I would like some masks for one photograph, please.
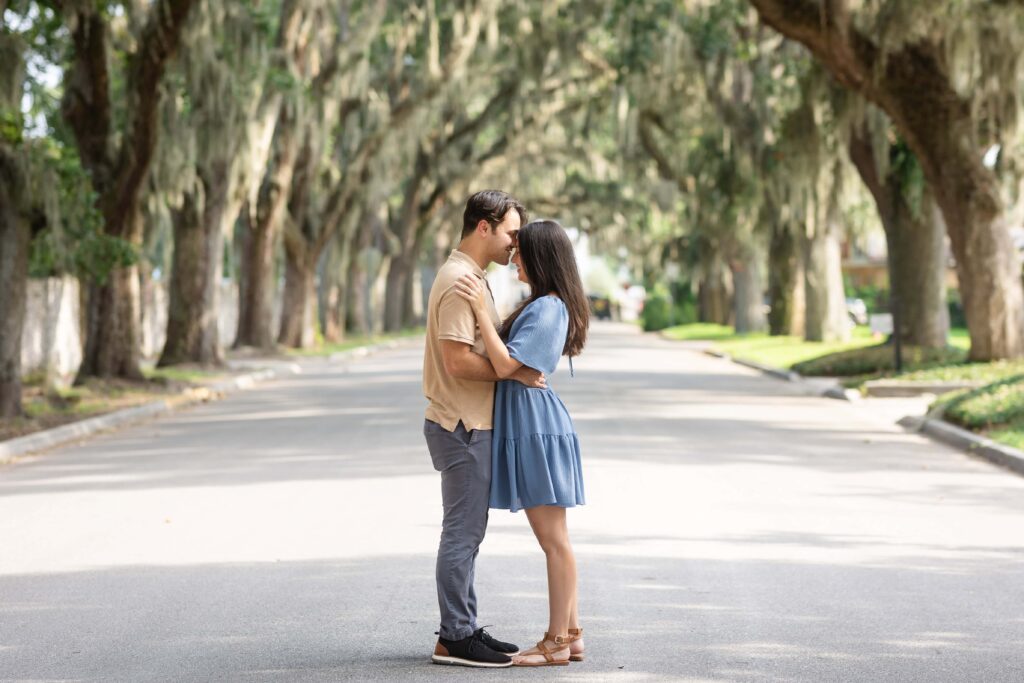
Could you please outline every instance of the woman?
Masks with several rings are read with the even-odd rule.
[[[582,661],[584,647],[578,614],[576,565],[566,526],[566,509],[585,503],[578,440],[566,407],[551,388],[531,388],[514,381],[500,381],[495,392],[490,507],[515,511],[523,509],[546,557],[549,595],[549,628],[537,646],[512,658],[515,666],[567,665],[571,661]],[[491,362],[498,377],[507,378],[524,364],[551,376],[562,356],[577,356],[585,344],[590,310],[581,283],[571,242],[561,225],[553,221],[533,221],[518,231],[518,246],[512,261],[518,268],[518,278],[530,286],[531,294],[497,330],[488,314],[484,282],[474,276],[465,276],[456,283],[459,293],[471,303]]]

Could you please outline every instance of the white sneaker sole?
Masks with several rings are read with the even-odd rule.
[[[493,663],[476,661],[450,656],[432,655],[431,660],[434,664],[463,666],[477,668],[506,668],[512,666],[512,662],[502,663]]]

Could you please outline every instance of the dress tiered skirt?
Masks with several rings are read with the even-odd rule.
[[[503,381],[498,384],[495,395],[492,449],[492,480],[490,494],[490,507],[515,511],[540,505],[571,507],[585,503],[579,441],[569,414],[561,400],[553,390],[530,388],[514,381]]]

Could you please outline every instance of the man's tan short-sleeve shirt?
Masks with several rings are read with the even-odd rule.
[[[452,432],[461,420],[467,430],[492,429],[492,419],[495,382],[460,379],[449,375],[444,368],[441,346],[442,340],[461,342],[472,346],[474,352],[486,357],[486,351],[471,306],[453,287],[461,275],[472,274],[484,279],[484,272],[471,257],[455,249],[437,275],[431,288],[428,305],[425,353],[423,368],[423,391],[429,402],[425,417]],[[500,323],[492,298],[489,298],[490,315],[496,326]]]

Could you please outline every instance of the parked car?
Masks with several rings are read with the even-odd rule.
[[[609,320],[612,318],[611,301],[606,297],[602,297],[595,295],[588,295],[588,299],[590,303],[590,310],[593,317],[603,320]]]

